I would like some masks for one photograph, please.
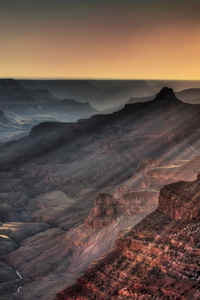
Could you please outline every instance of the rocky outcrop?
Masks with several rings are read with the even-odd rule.
[[[175,93],[174,93],[172,88],[164,87],[163,87],[159,93],[157,95],[155,99],[157,101],[163,101],[163,100],[167,102],[172,102],[174,104],[181,104],[181,101],[176,97]]]
[[[192,169],[189,171],[185,172],[180,166],[175,165],[171,164],[173,165],[167,165],[159,167],[153,168],[148,169],[144,171],[143,182],[142,186],[145,188],[150,189],[154,188],[155,189],[159,189],[164,185],[168,184],[175,181],[182,180],[195,179],[196,174]]]
[[[102,227],[110,224],[113,222],[117,215],[117,208],[116,199],[112,196],[109,194],[103,193],[98,196],[94,203],[94,207],[90,212],[89,216],[88,217],[85,221],[85,225],[89,227]]]
[[[162,163],[162,162],[156,164],[158,165],[155,166],[150,164],[146,165],[146,169],[144,169],[143,176],[143,181],[141,185],[143,188],[150,189],[159,189],[163,186],[170,183],[171,182],[173,182],[181,180],[195,180],[196,176],[196,174],[200,168],[200,157],[196,156],[195,158],[190,161],[185,160],[181,161],[173,161],[163,164]]]
[[[143,220],[130,230],[121,233],[121,235],[116,241],[115,249],[103,258],[89,267],[86,273],[78,279],[76,284],[59,293],[55,300],[76,299],[133,299],[178,299],[182,300],[199,299],[200,295],[200,267],[198,258],[200,254],[200,208],[199,204],[200,186],[199,179],[192,182],[179,182],[165,186],[160,193],[158,209]]]
[[[118,214],[132,215],[152,212],[157,207],[158,203],[158,192],[154,190],[140,190],[136,191],[132,191],[125,194],[119,199],[118,200]]]
[[[200,187],[199,174],[196,181],[193,184],[183,181],[172,184],[164,187],[161,191],[159,201],[159,210],[169,217],[176,220],[183,220],[189,222],[193,222],[200,218],[200,201],[199,203],[200,195]]]
[[[85,226],[95,228],[106,226],[110,224],[115,221],[118,217],[123,216],[139,215],[140,214],[152,212],[157,206],[157,202],[158,194],[156,191],[133,191],[127,193],[123,195],[120,199],[116,200],[112,195],[104,193],[100,194],[94,203],[94,208],[90,212],[88,217],[85,221]]]

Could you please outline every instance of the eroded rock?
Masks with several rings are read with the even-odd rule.
[[[130,230],[121,235],[116,241],[116,248],[95,264],[90,267],[84,275],[77,279],[77,283],[58,294],[55,300],[76,299],[120,299],[124,298],[129,299],[179,299],[183,300],[198,299],[200,290],[200,267],[199,263],[200,247],[200,213],[199,198],[200,186],[198,180],[191,182],[178,182],[164,187],[160,193],[158,209],[143,220]]]

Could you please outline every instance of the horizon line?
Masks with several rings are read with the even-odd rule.
[[[71,80],[76,81],[74,80],[81,81],[87,80],[94,81],[142,81],[140,80],[149,81],[190,81],[200,81],[200,79],[174,79],[164,78],[160,79],[154,78],[149,79],[147,78],[109,78],[96,77],[92,78],[88,77],[85,78],[81,77],[42,77],[0,77],[0,80],[13,80],[53,80],[63,80],[63,81],[67,80]]]

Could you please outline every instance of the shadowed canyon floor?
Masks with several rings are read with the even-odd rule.
[[[164,185],[177,180],[194,180],[200,168],[200,140],[199,105],[186,104],[177,99],[171,89],[164,88],[154,100],[144,103],[126,105],[124,109],[109,115],[98,115],[84,121],[76,123],[43,123],[33,128],[29,135],[17,141],[11,141],[0,146],[0,223],[2,271],[0,269],[0,291],[3,299],[46,300],[54,299],[58,292],[74,283],[77,277],[81,275],[93,261],[111,249],[121,229],[134,226],[157,207],[159,190]]]

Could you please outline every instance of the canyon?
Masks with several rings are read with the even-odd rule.
[[[33,127],[29,135],[16,141],[0,144],[0,232],[1,244],[0,248],[2,268],[0,272],[0,291],[3,299],[46,300],[54,299],[60,291],[73,284],[94,260],[104,255],[115,245],[119,245],[109,257],[107,262],[118,254],[127,242],[126,237],[145,221],[151,237],[151,229],[155,224],[155,233],[163,217],[163,229],[170,224],[170,220],[185,213],[172,205],[168,212],[163,202],[170,200],[159,200],[159,206],[157,211],[159,190],[165,185],[178,180],[195,180],[200,167],[199,137],[200,131],[199,118],[200,106],[187,104],[177,99],[172,89],[164,87],[153,100],[144,103],[128,104],[121,110],[107,115],[96,115],[76,123],[44,122]],[[76,291],[85,298],[84,293],[89,297],[87,279],[78,279],[78,284],[57,297],[63,297],[72,291],[71,297],[78,297]],[[127,228],[133,228],[125,233],[118,239],[118,233]],[[192,183],[185,186],[184,192],[193,188]],[[156,252],[163,247],[158,245],[154,247]],[[140,242],[142,247],[143,237],[136,237]],[[153,212],[153,220],[146,216]],[[134,297],[132,292],[127,293],[128,297]],[[126,253],[131,251],[127,243]],[[147,256],[150,264],[151,251]],[[150,251],[146,243],[146,252]],[[175,208],[178,212],[172,215]],[[144,237],[148,244],[148,238]]]
[[[108,254],[96,261],[87,269],[86,273],[77,279],[77,283],[61,292],[57,295],[56,300],[73,299],[185,299],[199,299],[200,295],[200,265],[199,261],[200,249],[200,208],[199,204],[200,188],[200,179],[198,175],[196,180],[191,182],[181,181],[167,185],[161,189],[159,199],[158,208],[152,213],[145,218],[134,227],[125,231],[121,231],[119,238],[115,242],[115,247]]]
[[[55,97],[48,89],[42,88],[34,89],[32,85],[26,88],[19,80],[9,79],[0,79],[0,130],[1,128],[0,137],[0,142],[5,142],[14,139],[18,139],[29,134],[29,133],[34,126],[43,121],[50,121],[75,122],[79,119],[83,119],[88,118],[98,112],[98,110],[93,108],[87,101],[81,102],[72,99]]]

